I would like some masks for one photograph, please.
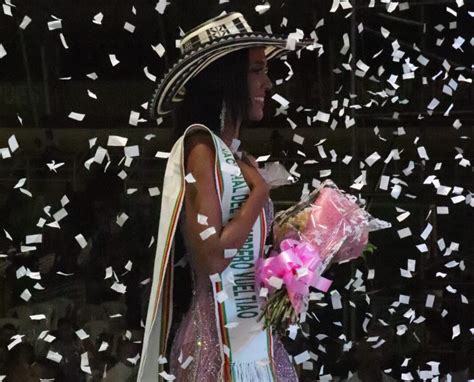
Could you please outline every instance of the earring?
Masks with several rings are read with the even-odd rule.
[[[222,133],[224,129],[225,125],[226,107],[225,103],[223,100],[222,107],[219,119],[220,119],[220,132]]]

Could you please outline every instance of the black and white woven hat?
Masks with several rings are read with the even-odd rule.
[[[169,113],[177,103],[183,100],[185,93],[185,86],[187,82],[210,64],[225,55],[240,49],[264,46],[267,60],[277,57],[291,50],[300,49],[312,44],[313,41],[300,39],[298,35],[280,36],[259,32],[253,32],[241,13],[233,12],[215,17],[196,27],[183,36],[180,47],[181,56],[177,62],[167,71],[159,84],[149,105],[150,114],[154,120],[158,115]]]

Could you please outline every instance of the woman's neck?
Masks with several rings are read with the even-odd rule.
[[[222,140],[226,143],[226,145],[230,147],[232,143],[233,139],[239,139],[241,121],[237,121],[237,123],[233,123],[228,116],[226,119],[224,126],[224,129],[220,132],[220,136]]]

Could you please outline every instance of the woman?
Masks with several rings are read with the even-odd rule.
[[[181,41],[182,57],[164,77],[150,105],[153,115],[167,113],[179,102],[183,101],[179,114],[179,138],[173,147],[166,168],[152,289],[147,317],[144,342],[138,380],[149,382],[158,380],[159,366],[167,362],[164,358],[172,314],[173,242],[176,232],[182,233],[193,275],[193,296],[191,307],[183,319],[173,340],[169,359],[170,371],[178,381],[233,381],[237,382],[296,381],[297,376],[280,341],[257,320],[260,302],[255,290],[255,262],[263,253],[265,240],[271,224],[272,209],[269,197],[269,187],[259,172],[254,160],[238,151],[240,125],[247,121],[262,120],[265,97],[271,86],[267,73],[267,60],[287,51],[286,46],[295,45],[299,48],[309,44],[252,31],[240,13],[230,13],[212,19],[190,31]],[[160,372],[161,377],[170,378],[166,372]]]

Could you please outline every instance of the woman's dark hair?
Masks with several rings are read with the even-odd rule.
[[[211,64],[185,85],[186,94],[184,99],[177,109],[177,126],[174,131],[173,136],[174,140],[181,136],[188,126],[194,123],[205,124],[211,131],[218,132],[220,128],[220,118],[223,102],[225,102],[226,110],[230,115],[231,120],[235,123],[240,119],[245,120],[248,114],[249,102],[247,78],[248,64],[248,49],[242,49],[226,55]]]

